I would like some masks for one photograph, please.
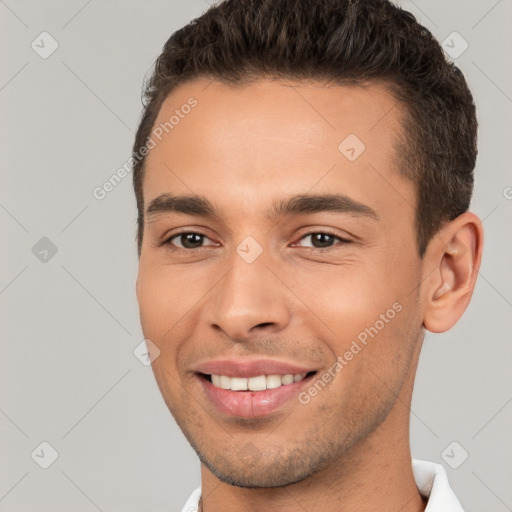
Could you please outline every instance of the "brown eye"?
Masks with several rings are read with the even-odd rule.
[[[203,241],[203,236],[196,233],[189,233],[187,234],[181,234],[178,238],[184,248],[196,248],[201,246]]]
[[[197,249],[203,247],[203,241],[208,238],[203,233],[189,232],[183,232],[174,235],[167,239],[164,244],[173,246],[177,248],[186,250],[189,249]],[[207,245],[213,245],[212,243]]]
[[[316,249],[327,249],[335,245],[335,241],[348,242],[349,241],[331,233],[325,232],[314,232],[303,236],[301,239],[302,240],[310,239],[310,245],[301,245],[304,247],[310,247]]]

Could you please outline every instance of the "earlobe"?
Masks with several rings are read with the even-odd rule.
[[[424,303],[424,312],[423,327],[432,332],[445,332],[455,325],[466,309],[472,296],[481,261],[483,242],[483,231],[480,219],[470,212],[466,212],[444,226],[429,244],[424,260],[424,270],[428,275],[422,285],[422,295]]]

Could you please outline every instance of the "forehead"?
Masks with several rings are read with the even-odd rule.
[[[226,133],[241,129],[240,135],[250,132],[255,137],[282,134],[297,138],[297,143],[316,142],[327,147],[326,143],[329,136],[336,140],[348,130],[356,132],[361,139],[371,139],[374,145],[381,138],[390,140],[399,132],[402,107],[384,84],[370,83],[363,85],[328,85],[310,81],[285,81],[262,79],[247,83],[227,84],[215,80],[198,79],[182,84],[167,97],[160,110],[155,125],[164,127],[171,119],[171,125],[163,136],[173,134],[176,140],[184,130],[184,124],[193,129],[197,137],[203,143],[209,141],[215,146],[225,138]],[[197,104],[192,109],[187,106],[192,103]]]
[[[377,207],[385,207],[386,197],[382,193],[385,188],[406,187],[400,194],[407,194],[412,203],[411,184],[398,172],[395,145],[401,130],[402,107],[387,89],[381,84],[355,85],[324,85],[313,82],[286,82],[263,79],[235,86],[215,81],[200,79],[182,84],[167,97],[154,124],[152,137],[156,144],[146,158],[144,188],[145,204],[162,193],[210,196],[214,194],[217,205],[227,200],[234,209],[237,200],[245,211],[256,212],[266,199],[280,195],[304,194],[315,187],[315,192],[340,192],[360,201],[369,200]]]

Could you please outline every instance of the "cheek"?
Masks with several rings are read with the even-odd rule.
[[[175,315],[175,300],[176,294],[169,293],[169,282],[155,272],[149,272],[140,269],[137,287],[137,297],[139,306],[141,327],[143,332],[144,338],[148,339],[157,346],[160,352],[159,357],[154,360],[153,365],[154,369],[162,364],[162,361],[167,359],[171,347],[169,341],[172,337],[172,332],[173,326],[176,322]]]
[[[402,294],[401,285],[396,280],[384,279],[382,275],[391,275],[385,271],[371,269],[368,265],[363,266],[359,263],[330,266],[320,266],[301,272],[300,278],[296,276],[290,286],[303,301],[337,336],[343,339],[356,335],[362,329],[374,324],[399,298]]]
[[[177,339],[174,335],[179,314],[176,310],[176,298],[180,294],[169,292],[174,288],[172,280],[164,277],[160,271],[148,270],[145,266],[140,266],[137,284],[137,296],[140,313],[140,320],[144,338],[150,340],[159,350],[158,356],[153,359],[151,366],[157,383],[169,407],[173,406],[170,399],[172,395],[171,390],[176,387],[172,385],[177,378],[176,367]]]
[[[168,296],[162,294],[165,287],[160,279],[153,273],[140,268],[137,289],[137,298],[139,306],[142,327],[145,337],[151,338],[151,334],[158,331],[159,326],[161,326],[164,316],[164,312],[167,308],[165,302],[169,300]]]
[[[341,356],[348,351],[358,352],[357,346],[351,347],[354,340],[361,348],[361,354],[366,353],[364,358],[348,353],[346,357],[359,360],[368,358],[379,359],[379,365],[400,357],[399,353],[421,327],[421,320],[414,285],[418,282],[420,269],[411,259],[408,263],[403,257],[389,258],[386,254],[386,258],[370,262],[353,261],[342,265],[313,267],[300,273],[300,278],[294,277],[292,286],[295,292],[326,327],[327,339],[334,357]]]
[[[184,267],[180,268],[167,265],[157,264],[150,268],[149,265],[140,265],[137,287],[137,296],[139,305],[141,326],[144,336],[157,346],[161,354],[152,363],[155,370],[155,376],[160,375],[164,380],[167,372],[176,378],[176,373],[179,366],[178,362],[189,349],[187,342],[194,330],[199,325],[201,311],[208,291],[212,286],[202,272],[197,275]]]
[[[143,329],[147,329],[160,337],[190,311],[197,299],[193,290],[198,290],[191,285],[187,272],[160,265],[140,265],[137,286],[137,296]]]
[[[395,301],[395,307],[383,312],[384,317],[370,315],[372,321],[367,321],[365,315],[357,317],[348,315],[345,324],[347,330],[345,335],[342,322],[338,324],[340,328],[338,332],[342,333],[333,348],[339,364],[330,400],[326,399],[335,414],[337,414],[336,404],[344,403],[344,412],[355,422],[361,421],[360,415],[370,418],[376,415],[384,414],[393,404],[400,393],[409,373],[420,334],[415,309],[408,303],[400,300],[400,305]]]

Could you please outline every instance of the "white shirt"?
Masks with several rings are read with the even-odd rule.
[[[424,512],[464,512],[462,507],[449,485],[446,471],[442,465],[426,461],[412,459],[412,465],[415,481],[419,491],[422,495],[428,498],[428,502]],[[197,512],[201,492],[200,487],[193,491],[183,508],[181,512]]]

